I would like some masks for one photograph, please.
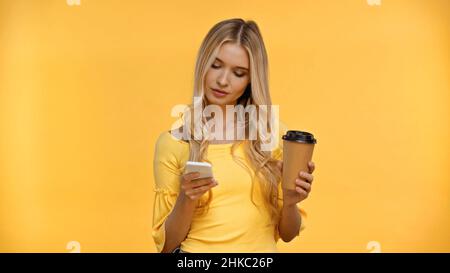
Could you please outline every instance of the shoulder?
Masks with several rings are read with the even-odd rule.
[[[187,139],[182,129],[182,127],[179,128],[171,130],[166,130],[161,133],[157,139],[156,143],[158,144],[171,145],[189,145],[189,142],[185,140]]]
[[[173,155],[177,157],[183,156],[187,152],[189,151],[189,143],[176,137],[168,129],[159,135],[156,141],[155,148],[155,155],[160,156],[169,155]]]

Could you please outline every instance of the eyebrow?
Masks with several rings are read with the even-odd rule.
[[[248,71],[248,68],[239,66],[235,66],[238,68],[243,69]],[[224,63],[220,58],[216,57],[216,61],[217,60],[221,62]]]

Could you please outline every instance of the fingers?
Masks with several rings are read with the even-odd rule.
[[[210,189],[218,185],[217,183],[212,182],[210,184],[194,188],[192,188],[188,190],[186,190],[185,194],[192,198],[194,198],[199,197],[205,193]]]
[[[212,178],[199,179],[191,181],[190,182],[190,186],[191,184],[193,188],[198,187],[210,184],[212,182],[216,182],[217,184],[217,182],[214,178],[210,177]]]
[[[194,173],[189,173],[182,176],[181,189],[187,197],[188,196],[191,200],[195,200],[199,198],[208,191],[212,188],[218,185],[218,182],[212,177],[208,178],[196,179],[201,175],[197,172],[192,172]]]
[[[199,177],[200,175],[200,173],[198,172],[191,172],[193,173],[188,173],[183,175],[182,177],[183,181],[190,181]]]
[[[314,163],[309,161],[308,165],[309,169],[309,173],[302,171],[299,172],[299,178],[297,178],[295,182],[296,184],[296,191],[302,195],[305,199],[308,196],[311,190],[311,186],[314,179],[312,172],[314,171],[315,167]]]
[[[297,187],[295,188],[300,188],[306,192],[307,193],[309,193],[311,190],[311,184],[308,182],[298,179],[296,179],[296,185]]]
[[[315,169],[315,165],[314,162],[311,161],[308,163],[309,173],[313,173]]]
[[[217,180],[211,177],[212,178],[207,178],[195,180],[182,179],[184,180],[181,183],[181,188],[186,191],[196,188],[199,188],[204,186],[218,184]]]
[[[211,178],[200,181],[195,181],[195,183],[202,183],[197,186],[197,184],[196,186],[192,180],[191,182],[190,189],[196,190],[197,191],[201,191],[201,189],[203,189],[207,188],[208,191],[208,189],[218,185],[218,183],[215,179]]]
[[[296,187],[296,192],[298,192],[301,196],[302,198],[300,199],[304,199],[307,198],[309,193],[307,191],[300,187]]]
[[[311,173],[307,173],[303,171],[300,171],[299,173],[299,177],[302,178],[303,178],[310,183],[312,183],[314,178],[312,174]]]

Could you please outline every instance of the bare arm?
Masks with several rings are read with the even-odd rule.
[[[180,194],[172,211],[166,220],[165,225],[165,242],[164,247],[162,251],[163,253],[172,252],[186,237],[188,233],[196,205],[196,202]]]
[[[284,242],[288,242],[295,238],[299,234],[301,223],[301,218],[300,214],[296,205],[290,206],[283,206],[281,214],[281,218],[279,224],[279,232],[280,236]]]
[[[299,172],[299,175],[295,182],[296,186],[295,190],[283,189],[283,206],[279,223],[278,230],[280,236],[284,242],[288,242],[295,238],[299,233],[301,225],[302,220],[298,209],[297,204],[307,198],[311,190],[311,185],[313,181],[313,177],[312,174],[315,168],[315,164],[313,162],[309,162],[308,165],[309,169],[309,173],[305,172]],[[282,170],[282,162],[279,163]]]
[[[188,173],[190,174],[183,175],[181,183],[180,193],[173,209],[165,221],[165,243],[161,252],[166,253],[171,252],[183,242],[189,231],[193,216],[197,205],[198,199],[210,189],[218,185],[216,180],[213,178],[193,180],[198,177],[198,173]]]

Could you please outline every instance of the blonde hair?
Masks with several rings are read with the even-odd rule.
[[[268,59],[262,36],[256,23],[250,20],[246,21],[237,18],[222,21],[213,26],[204,39],[199,50],[195,67],[194,88],[194,97],[202,97],[199,101],[194,100],[188,111],[192,111],[197,105],[202,111],[207,104],[205,95],[205,76],[215,59],[222,44],[229,42],[240,45],[248,52],[250,63],[250,82],[237,102],[245,107],[252,104],[260,111],[259,105],[272,106],[269,90],[268,79]],[[253,192],[255,185],[255,180],[259,181],[264,197],[266,208],[270,209],[272,221],[276,224],[279,218],[278,205],[278,187],[281,177],[281,173],[270,151],[262,151],[261,146],[261,140],[258,133],[257,140],[246,140],[234,142],[231,149],[234,160],[242,166],[247,167],[234,153],[238,146],[242,144],[244,149],[245,159],[250,165],[253,171],[251,200],[256,205],[253,199]],[[209,142],[206,136],[197,141],[193,135],[194,129],[192,120],[185,120],[191,129],[188,139],[190,147],[189,161],[207,161],[207,153]],[[212,199],[212,192],[210,189],[206,202],[199,202],[199,207],[207,209]],[[196,121],[194,116],[193,121],[203,125],[207,122],[204,117]],[[271,129],[272,118],[267,118],[267,124],[261,124]],[[249,120],[245,117],[245,128],[248,129]],[[266,112],[270,117],[270,111]]]

